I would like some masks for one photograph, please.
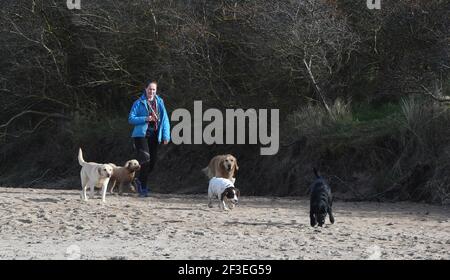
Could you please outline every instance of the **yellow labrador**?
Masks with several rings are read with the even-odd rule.
[[[82,189],[81,196],[84,201],[87,201],[88,199],[86,195],[87,188],[90,187],[90,198],[93,198],[94,194],[94,187],[102,187],[102,202],[105,202],[105,198],[107,189],[107,186],[113,171],[113,167],[110,165],[84,161],[82,151],[79,147],[78,159],[79,163],[82,167],[80,172],[81,182]]]
[[[214,177],[230,179],[234,184],[237,170],[239,169],[237,162],[237,160],[233,155],[229,154],[223,155],[218,155],[212,158],[209,163],[207,167],[201,170],[206,174],[209,180]]]

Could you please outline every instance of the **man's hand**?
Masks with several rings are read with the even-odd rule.
[[[164,145],[167,145],[168,143],[167,139],[166,141],[165,139],[163,142]]]

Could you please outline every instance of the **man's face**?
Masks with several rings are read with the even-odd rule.
[[[153,100],[155,96],[157,88],[157,85],[153,83],[151,83],[146,89],[147,97],[148,99]]]

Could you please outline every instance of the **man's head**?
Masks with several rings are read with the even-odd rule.
[[[156,94],[157,88],[157,82],[155,81],[150,81],[147,85],[145,91],[146,89],[146,94],[148,99],[153,100]]]

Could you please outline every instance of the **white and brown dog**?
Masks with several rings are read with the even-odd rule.
[[[138,161],[133,159],[126,162],[124,166],[117,166],[111,163],[110,164],[113,168],[113,172],[108,185],[111,185],[110,192],[112,194],[117,183],[119,186],[119,194],[120,196],[123,192],[125,186],[133,192],[137,192],[132,184],[133,180],[134,180],[136,171],[140,170],[141,167]]]
[[[208,166],[201,170],[206,174],[209,180],[214,177],[221,178],[226,178],[230,180],[234,183],[235,181],[236,173],[239,168],[237,163],[237,159],[233,155],[229,154],[223,155],[218,155],[212,158],[209,163]]]
[[[237,204],[239,200],[240,192],[237,188],[235,188],[233,183],[230,179],[214,177],[209,180],[208,196],[209,200],[208,207],[212,208],[212,199],[217,198],[219,199],[219,208],[225,210],[229,210],[233,208]],[[227,206],[229,203],[230,207]]]
[[[82,151],[79,147],[78,159],[79,163],[82,167],[80,173],[82,190],[81,197],[84,201],[88,200],[86,193],[87,188],[90,187],[90,198],[94,198],[94,187],[102,188],[102,202],[105,202],[105,198],[107,189],[107,186],[113,171],[113,167],[110,165],[84,161]]]

